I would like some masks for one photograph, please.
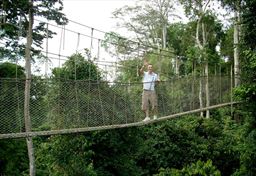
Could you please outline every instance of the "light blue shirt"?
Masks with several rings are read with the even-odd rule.
[[[150,90],[154,91],[155,89],[155,81],[159,80],[158,79],[158,75],[157,74],[153,72],[150,74],[148,73],[150,72],[144,72],[143,81],[143,89],[146,90]]]

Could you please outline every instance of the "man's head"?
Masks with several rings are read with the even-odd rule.
[[[148,68],[148,72],[151,73],[153,72],[153,65],[149,63],[147,67]]]

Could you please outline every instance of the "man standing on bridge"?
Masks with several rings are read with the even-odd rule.
[[[159,79],[157,74],[153,72],[153,65],[144,60],[144,63],[142,67],[139,72],[141,76],[142,74],[143,76],[143,84],[142,103],[142,110],[144,111],[146,118],[142,121],[146,121],[150,120],[150,104],[151,106],[153,115],[153,119],[157,119],[157,105],[158,107],[157,101],[157,97],[155,89],[156,82],[159,82]],[[144,68],[147,68],[147,71],[144,71]]]

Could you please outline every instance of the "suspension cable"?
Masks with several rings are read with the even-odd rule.
[[[77,78],[77,59],[78,55],[75,55],[74,60],[75,58],[75,63],[74,61],[75,67],[75,91],[76,105],[76,109],[77,107],[76,112],[76,113],[79,113],[79,105],[78,100],[79,102],[78,97]],[[80,41],[80,33],[78,33],[77,39],[76,54],[78,54],[77,52],[79,47]],[[78,119],[78,123],[80,122],[80,118],[79,114],[77,114]]]
[[[94,28],[91,28],[91,39],[90,52],[91,53],[93,46],[93,36]]]
[[[115,37],[121,38],[127,41],[135,44],[139,44],[141,42],[138,42],[128,39],[124,37],[116,36],[115,34],[107,32],[97,29],[93,28],[94,30],[95,30],[102,33],[114,36]],[[86,25],[80,23],[72,20],[68,20],[71,22],[87,28],[91,28],[93,27],[90,27]],[[157,49],[157,47],[151,46],[145,44],[141,44],[144,46],[148,48],[152,48]],[[165,50],[163,51],[172,53],[174,52],[167,51],[169,50]]]
[[[101,41],[102,40],[98,39],[98,43],[97,56],[97,60],[99,60],[100,56],[100,45]]]
[[[117,37],[120,39],[126,40],[128,42],[132,42],[130,43],[136,44],[140,43],[140,45],[145,47],[146,48],[150,48],[155,50],[159,49],[157,47],[144,44],[139,42],[133,41],[124,37],[117,36],[111,33],[104,32],[104,33],[112,36]],[[92,35],[89,35],[83,34],[81,33],[82,36],[88,37],[94,39],[98,39],[100,38],[92,37]],[[74,33],[78,33],[78,32],[73,30],[67,29],[64,30]],[[168,50],[162,50],[167,53],[173,54],[173,52]],[[48,24],[57,28],[61,28],[57,25],[51,24],[50,23]],[[94,28],[90,27],[92,30],[93,31],[98,30],[96,31],[101,31]],[[111,44],[117,45],[117,43],[116,43],[105,41]],[[35,21],[44,22],[41,20],[35,19]],[[106,40],[100,39],[104,41]]]
[[[46,54],[45,69],[45,78],[49,77],[48,76],[48,46],[49,32],[48,24],[47,22],[46,35]]]
[[[63,30],[63,51],[65,48],[65,39],[66,29],[66,25],[64,25]]]
[[[139,56],[140,52],[139,54],[140,50],[140,45],[138,42],[138,48],[137,55],[138,59],[137,60],[136,67],[137,77],[141,76],[140,75],[139,70]]]
[[[59,54],[59,68],[60,66],[60,58],[61,54],[60,56],[61,52],[61,47],[63,38],[63,34],[64,28],[62,25],[61,32],[60,40],[59,47],[59,51],[58,56]]]
[[[80,42],[80,33],[78,33],[77,42],[76,50],[76,54],[78,54],[78,50]],[[75,56],[74,60],[75,58],[75,81],[77,78],[77,63],[76,59],[77,61],[77,56]]]

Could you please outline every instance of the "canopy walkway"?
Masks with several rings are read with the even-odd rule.
[[[232,84],[230,76],[213,76],[209,77],[209,84],[210,106],[205,107],[205,91],[204,87],[199,85],[204,85],[205,77],[188,77],[174,78],[168,81],[160,82],[157,87],[158,101],[158,119],[143,122],[144,115],[141,109],[141,99],[142,87],[141,83],[125,83],[115,82],[113,83],[101,81],[79,80],[43,79],[31,79],[30,108],[30,113],[32,132],[25,132],[24,115],[24,98],[25,80],[21,79],[0,79],[0,89],[1,93],[0,104],[0,139],[9,138],[19,138],[59,134],[75,133],[89,131],[129,127],[136,126],[140,126],[194,113],[197,113],[233,104],[231,96],[232,90]],[[202,102],[199,101],[199,95],[200,91],[202,95]]]

